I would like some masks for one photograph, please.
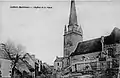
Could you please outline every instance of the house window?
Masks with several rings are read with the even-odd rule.
[[[59,66],[59,63],[57,63],[57,66]]]

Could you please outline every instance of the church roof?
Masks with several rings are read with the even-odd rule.
[[[72,52],[70,56],[72,56],[84,54],[90,53],[97,52],[102,50],[101,38],[98,38],[90,40],[87,41],[79,42],[77,46],[77,47],[73,53]],[[111,33],[110,35],[104,37],[104,44],[107,45],[116,43],[120,43],[120,29],[119,29],[115,27]]]

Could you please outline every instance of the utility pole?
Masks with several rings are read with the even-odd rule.
[[[102,47],[101,58],[103,58],[104,50],[104,36],[101,36],[101,41]]]
[[[105,53],[106,54],[104,50],[104,36],[101,36],[101,40],[102,50],[100,54],[99,63],[100,61],[100,71],[101,75],[100,75],[101,77],[104,72],[103,64],[104,65],[103,63],[107,60],[106,59]]]

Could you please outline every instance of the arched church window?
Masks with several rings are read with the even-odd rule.
[[[114,57],[114,52],[113,48],[108,48],[108,56]]]

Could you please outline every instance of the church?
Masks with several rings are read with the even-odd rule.
[[[81,76],[89,76],[89,78],[119,78],[119,72],[120,66],[119,68],[120,62],[120,56],[119,58],[120,52],[120,29],[116,27],[113,30],[110,35],[105,36],[101,36],[100,38],[90,39],[92,40],[83,41],[83,33],[81,25],[78,25],[77,19],[77,15],[76,11],[75,2],[74,0],[71,0],[70,13],[69,18],[69,22],[68,26],[65,26],[64,31],[64,48],[63,57],[59,57],[57,56],[54,62],[54,73],[56,77],[54,78],[84,78]]]

